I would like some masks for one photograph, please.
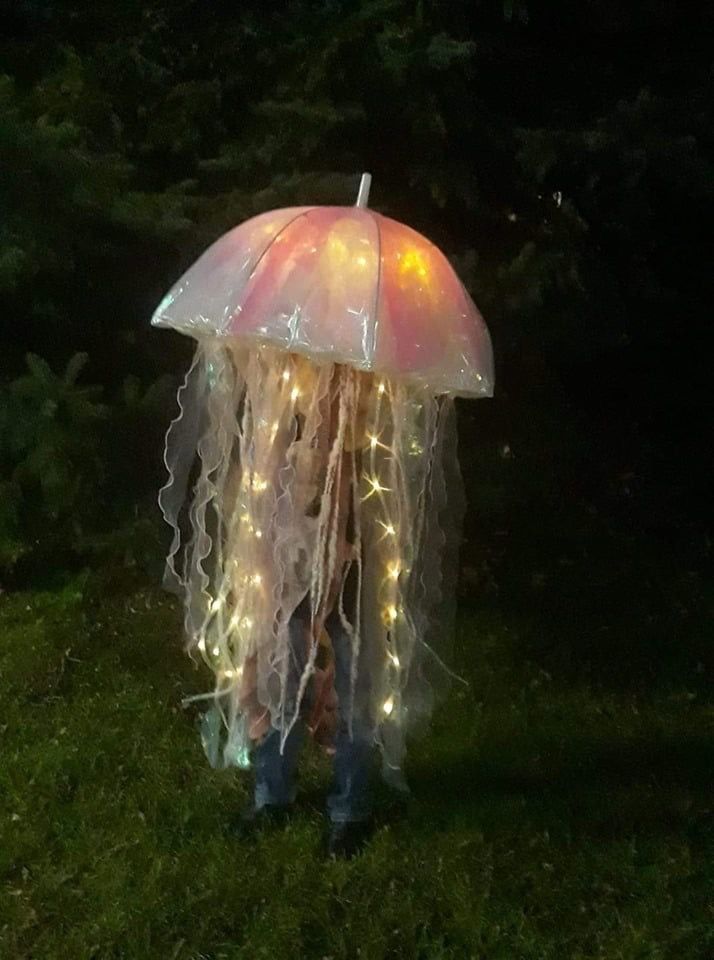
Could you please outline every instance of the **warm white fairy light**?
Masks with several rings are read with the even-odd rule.
[[[368,433],[367,436],[369,440],[370,448],[374,451],[378,446],[386,450],[391,450],[388,446],[380,441],[379,435],[372,433]]]
[[[232,669],[226,669],[220,673],[224,678],[231,678],[235,677],[237,678],[241,677],[243,671],[241,666],[236,667],[238,668]]]
[[[384,382],[380,382],[378,386],[378,393],[383,395],[386,389],[386,386]]]
[[[201,652],[205,652],[206,645],[205,642],[205,638],[201,637],[198,642],[198,647]]]
[[[283,371],[282,378],[283,380],[287,382],[290,378],[290,372],[287,368]]]
[[[394,700],[393,696],[389,696],[387,700],[383,703],[383,710],[386,715],[390,715],[394,708]]]
[[[375,493],[389,492],[389,488],[382,485],[380,479],[377,477],[371,477],[365,474],[365,478],[372,488],[370,490],[363,499],[366,499]]]
[[[385,522],[381,520],[378,520],[378,523],[384,528],[385,532],[384,536],[392,536],[392,537],[396,535],[396,529],[394,525],[390,522]]]
[[[399,668],[400,666],[400,661],[398,656],[397,655],[390,652],[389,657],[392,663],[395,668]]]
[[[294,387],[291,392],[290,397],[292,402],[296,401],[300,395],[299,389],[296,387]]]
[[[258,529],[255,529],[254,534],[255,532],[255,536],[257,539],[261,539],[263,534],[262,535],[262,530]]]
[[[214,599],[210,606],[210,610],[213,614],[219,611],[223,605],[224,601],[221,597]]]
[[[249,523],[250,519],[250,514],[247,512],[243,512],[240,517],[241,522],[244,523]]]
[[[218,646],[217,645],[213,647],[212,652],[214,656],[218,656],[220,652],[220,650]]]
[[[257,492],[261,492],[266,490],[268,486],[268,481],[258,475],[255,475],[252,485],[253,490]]]
[[[396,620],[398,616],[398,612],[397,607],[393,604],[386,606],[384,613],[385,613],[385,617],[391,624]]]
[[[256,573],[252,575],[250,582],[254,585],[259,586],[262,582],[262,577],[260,573]]]
[[[387,566],[387,574],[389,578],[396,581],[399,577],[401,570],[401,565],[399,561],[394,561]]]

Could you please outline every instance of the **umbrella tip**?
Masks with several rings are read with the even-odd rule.
[[[363,173],[361,177],[356,204],[357,207],[363,208],[367,207],[371,182],[371,173]]]

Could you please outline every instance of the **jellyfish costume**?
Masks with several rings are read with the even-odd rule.
[[[220,237],[171,288],[154,313],[151,324],[187,334],[197,341],[192,362],[178,393],[178,414],[167,430],[165,456],[169,480],[159,493],[160,508],[174,531],[163,582],[184,600],[185,650],[211,668],[214,689],[185,699],[211,702],[200,718],[203,748],[212,767],[251,767],[252,749],[269,728],[280,730],[282,746],[312,690],[308,730],[328,752],[332,749],[335,711],[334,658],[325,621],[336,608],[353,650],[347,717],[368,717],[386,780],[401,783],[407,733],[421,726],[450,682],[449,653],[463,496],[457,457],[454,397],[492,397],[494,381],[491,341],[484,321],[444,255],[421,234],[366,207],[370,175],[363,175],[357,205],[286,208],[255,216]],[[298,607],[308,602],[310,611],[297,687],[288,683],[295,663],[288,625]],[[357,601],[346,608],[343,589],[350,573]]]

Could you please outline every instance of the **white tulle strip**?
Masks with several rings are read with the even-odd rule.
[[[280,729],[283,741],[298,717],[312,710],[310,729],[328,747],[340,710],[352,731],[355,717],[368,726],[382,751],[384,776],[400,784],[406,731],[428,717],[453,672],[448,668],[458,541],[464,507],[457,459],[454,402],[450,396],[433,397],[424,388],[367,374],[340,364],[319,363],[266,346],[250,350],[224,339],[202,339],[178,395],[179,412],[167,431],[165,457],[169,480],[159,493],[159,506],[173,533],[163,582],[183,596],[186,650],[204,661],[214,677],[214,690],[185,698],[185,702],[213,699],[211,708],[202,717],[202,740],[212,766],[250,765],[251,748],[270,727]],[[335,705],[331,639],[325,625],[335,611],[352,648],[349,703]],[[299,605],[307,614],[304,638],[289,626]],[[302,646],[296,658],[295,635]],[[348,574],[353,585],[348,603]]]

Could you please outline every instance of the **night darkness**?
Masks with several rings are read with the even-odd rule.
[[[711,427],[713,146],[712,8],[704,3],[529,0],[308,0],[208,4],[190,0],[99,0],[93,3],[4,1],[0,51],[0,685],[3,710],[0,785],[0,952],[16,958],[318,958],[701,958],[712,957],[712,732]],[[489,324],[497,370],[494,398],[458,402],[460,460],[468,502],[461,555],[455,668],[471,685],[444,707],[410,757],[413,794],[405,801],[385,796],[370,848],[341,875],[318,859],[319,792],[328,773],[317,757],[306,762],[306,806],[280,834],[259,838],[257,850],[223,834],[223,820],[248,790],[243,779],[211,772],[196,744],[195,715],[178,707],[182,694],[202,688],[178,641],[182,613],[159,586],[168,537],[155,502],[163,475],[162,441],[192,348],[188,339],[149,326],[161,296],[208,244],[234,225],[265,210],[304,204],[351,204],[365,170],[373,174],[370,206],[421,231],[447,254]]]

